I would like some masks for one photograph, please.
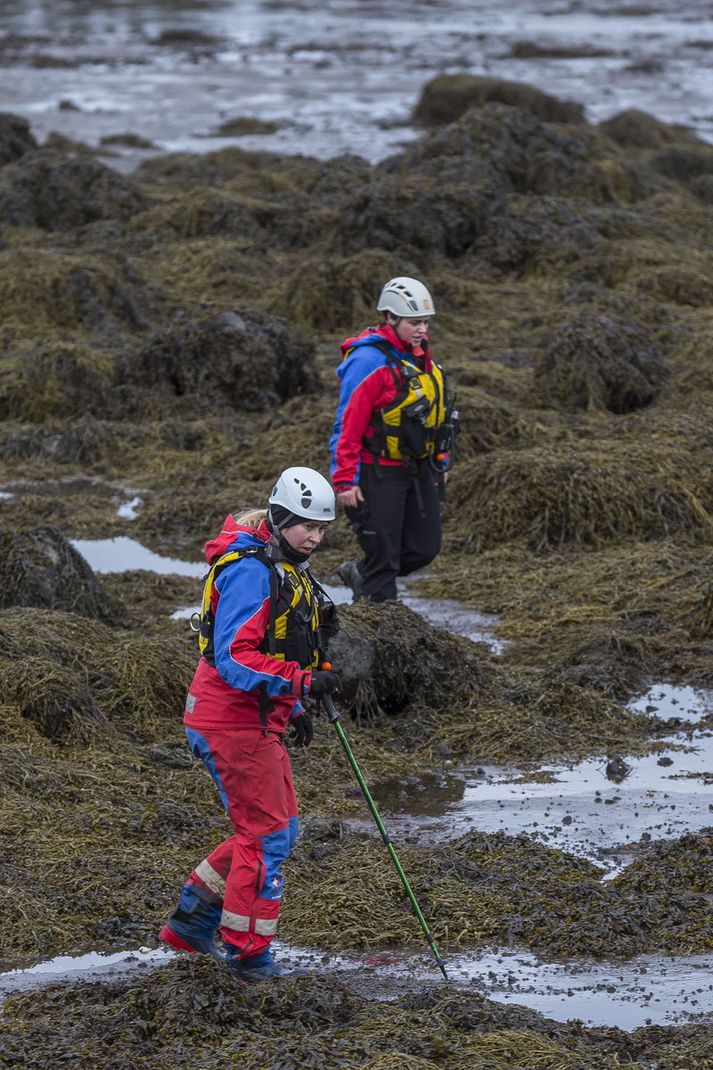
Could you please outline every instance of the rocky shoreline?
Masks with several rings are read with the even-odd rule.
[[[344,635],[333,655],[345,674],[344,712],[355,747],[372,779],[422,775],[467,761],[519,762],[531,772],[548,760],[645,754],[665,735],[666,723],[625,705],[654,679],[713,687],[713,434],[710,417],[713,394],[713,149],[688,131],[631,111],[598,126],[534,89],[439,78],[427,86],[415,110],[428,127],[417,142],[375,166],[350,155],[327,161],[230,149],[201,156],[159,154],[127,177],[107,168],[88,147],[56,139],[38,146],[24,119],[0,116],[0,320],[0,468],[3,562],[0,567],[1,819],[6,905],[0,927],[3,969],[25,966],[60,954],[151,945],[187,868],[226,825],[209,781],[194,769],[181,739],[181,705],[196,659],[193,635],[171,612],[194,597],[195,580],[140,571],[97,577],[67,540],[130,534],[161,554],[193,560],[226,513],[261,501],[276,471],[297,459],[325,470],[339,340],[370,320],[379,280],[403,272],[425,278],[440,306],[433,343],[456,383],[463,426],[447,507],[444,551],[417,591],[498,615],[504,654],[432,626],[403,605],[343,609]],[[706,1070],[713,1056],[712,1025],[589,1030],[487,1002],[481,995],[420,986],[385,1003],[326,975],[254,993],[235,988],[211,963],[176,962],[137,979],[10,996],[1,1023],[8,1066],[203,1066],[412,1068]],[[608,883],[592,863],[517,835],[471,832],[435,846],[406,845],[402,858],[445,953],[491,944],[529,948],[552,961],[712,950],[713,831],[639,844],[630,864]],[[378,841],[349,829],[362,804],[325,723],[311,749],[293,760],[306,832],[290,867],[281,936],[322,951],[418,949],[420,937]],[[355,545],[342,520],[330,534],[316,572],[326,580]],[[141,488],[135,515],[119,513],[120,487]]]

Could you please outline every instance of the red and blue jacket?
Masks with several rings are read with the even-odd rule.
[[[402,359],[422,361],[424,372],[431,372],[431,360],[427,350],[413,349],[400,340],[390,325],[383,324],[368,328],[359,335],[345,340],[341,347],[345,358],[335,371],[341,382],[340,396],[330,442],[331,459],[330,472],[332,482],[337,492],[358,483],[361,463],[400,466],[402,461],[374,455],[367,445],[369,437],[373,433],[372,420],[380,410],[394,401],[399,393],[385,350],[389,353],[397,369]]]
[[[284,732],[290,719],[304,712],[299,698],[308,692],[311,680],[311,670],[302,668],[297,662],[280,660],[260,651],[268,630],[270,615],[270,567],[254,557],[249,556],[235,561],[217,575],[211,599],[214,621],[213,639],[214,667],[201,657],[187,696],[184,725],[199,731],[203,728],[265,728],[259,716],[266,703],[261,700],[261,690],[270,701],[266,727],[273,731]],[[268,541],[270,534],[264,520],[258,529],[239,526],[231,515],[226,518],[221,534],[206,544],[204,552],[209,565],[230,551],[259,547]]]

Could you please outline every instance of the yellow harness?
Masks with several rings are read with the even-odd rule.
[[[433,457],[438,451],[439,434],[447,421],[449,404],[446,376],[441,366],[432,362],[430,371],[425,371],[403,356],[397,360],[386,342],[374,340],[368,343],[383,352],[395,383],[397,394],[394,400],[383,408],[374,416],[363,441],[363,446],[375,455],[398,461],[420,460]],[[358,347],[354,346],[346,351],[343,359],[347,359]]]
[[[380,410],[381,425],[374,429],[374,436],[369,440],[368,448],[373,451],[376,444],[380,455],[393,460],[420,460],[434,453],[439,428],[445,423],[447,410],[445,376],[441,367],[432,362],[430,372],[422,371],[413,363],[402,358],[399,366],[403,381],[399,377],[393,362],[389,363],[398,392],[394,401]]]
[[[215,665],[213,638],[215,620],[211,605],[215,583],[221,572],[235,561],[248,557],[255,557],[270,569],[270,617],[266,636],[258,649],[279,660],[297,661],[304,670],[319,665],[319,630],[324,610],[316,593],[309,570],[300,568],[287,562],[281,562],[279,566],[272,561],[261,546],[229,551],[213,563],[204,581],[199,620],[196,628],[200,653],[210,664]]]

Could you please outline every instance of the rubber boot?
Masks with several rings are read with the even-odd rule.
[[[233,975],[241,981],[248,983],[259,983],[281,977],[291,977],[308,976],[308,970],[298,967],[290,968],[281,967],[275,962],[269,949],[267,949],[258,955],[242,959],[238,957],[237,949],[227,946],[225,950],[225,956],[224,961]]]
[[[225,954],[216,939],[221,920],[222,910],[222,901],[209,890],[188,883],[183,886],[178,905],[159,933],[159,939],[170,945],[173,949],[194,953],[210,954],[222,960]]]

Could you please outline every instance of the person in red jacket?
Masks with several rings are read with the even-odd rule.
[[[284,739],[289,726],[299,746],[308,746],[313,736],[312,722],[301,701],[305,697],[329,694],[340,688],[337,673],[318,668],[329,632],[334,631],[334,607],[309,570],[309,560],[335,515],[334,493],[328,481],[312,468],[292,467],[281,473],[269,498],[269,508],[244,523],[229,515],[219,536],[206,544],[205,555],[211,567],[205,582],[199,629],[200,658],[185,704],[184,724],[192,753],[201,760],[215,782],[235,832],[196,866],[183,888],[178,904],[158,936],[176,950],[214,954],[242,980],[260,981],[298,971],[284,969],[274,961],[269,946],[276,932],[283,890],[281,866],[290,853],[298,832],[298,808]],[[218,927],[224,944],[216,941]]]
[[[396,277],[384,285],[376,309],[384,314],[381,323],[342,343],[343,360],[336,372],[342,384],[331,440],[331,478],[338,500],[345,506],[364,556],[359,563],[345,562],[338,570],[339,576],[353,588],[354,595],[378,602],[397,598],[396,579],[430,563],[439,551],[441,539],[441,503],[436,483],[442,484],[451,459],[447,432],[452,425],[447,383],[443,370],[430,356],[428,339],[430,322],[436,310],[428,288],[416,278]]]

